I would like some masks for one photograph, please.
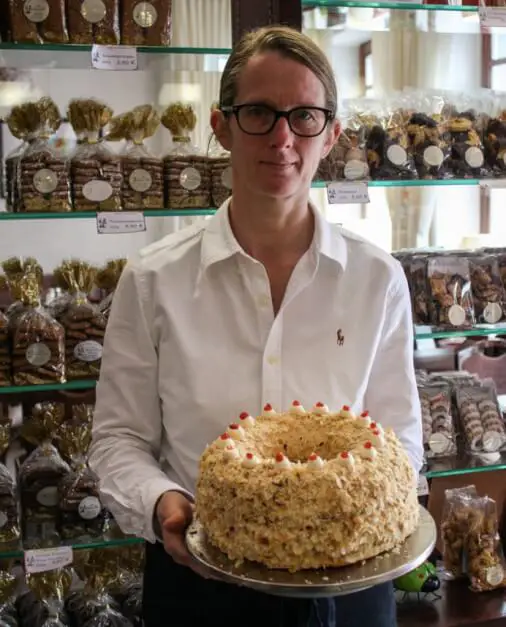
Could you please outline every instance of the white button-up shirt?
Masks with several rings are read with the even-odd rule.
[[[416,471],[421,468],[423,455],[420,408],[414,376],[412,318],[407,284],[401,266],[390,255],[358,237],[328,223],[315,208],[315,230],[312,244],[293,270],[279,313],[274,316],[268,276],[263,265],[244,252],[231,232],[226,202],[211,219],[173,234],[145,248],[126,266],[116,291],[106,334],[94,421],[90,463],[100,476],[103,499],[124,531],[155,541],[152,520],[155,502],[166,490],[194,491],[200,454],[243,411],[258,415],[267,402],[277,410],[287,409],[295,398],[308,408],[320,400],[336,411],[345,403],[357,412],[367,409],[384,427],[392,427],[404,445]]]

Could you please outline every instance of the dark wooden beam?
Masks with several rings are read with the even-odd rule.
[[[253,29],[270,24],[282,24],[290,26],[300,31],[302,27],[302,9],[300,0],[231,0],[232,28],[233,43],[236,43],[244,33]]]

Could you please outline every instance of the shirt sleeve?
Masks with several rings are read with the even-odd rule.
[[[153,516],[156,501],[165,491],[176,490],[186,494],[185,490],[168,478],[159,465],[163,423],[158,390],[158,360],[152,312],[142,271],[130,262],[124,270],[115,292],[104,341],[100,378],[98,383],[93,425],[93,434],[90,452],[90,466],[99,475],[101,496],[105,506],[109,509],[124,533],[134,534],[154,543]]]
[[[404,446],[417,476],[423,466],[423,448],[421,410],[415,377],[413,349],[413,330],[410,295],[404,272],[400,268],[387,298],[383,328],[379,345],[373,364],[366,394],[366,407],[370,408],[373,415],[381,423],[392,428]]]

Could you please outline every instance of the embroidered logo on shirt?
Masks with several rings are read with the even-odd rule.
[[[345,336],[342,334],[342,329],[338,329],[337,334],[337,344],[338,346],[342,346],[344,343]]]

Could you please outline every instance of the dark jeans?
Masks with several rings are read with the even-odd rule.
[[[190,569],[177,564],[165,553],[162,544],[146,545],[146,564],[144,582],[143,613],[146,627],[396,627],[396,608],[392,584],[383,584],[360,592],[331,599],[297,599],[272,596],[247,588],[200,577]]]

